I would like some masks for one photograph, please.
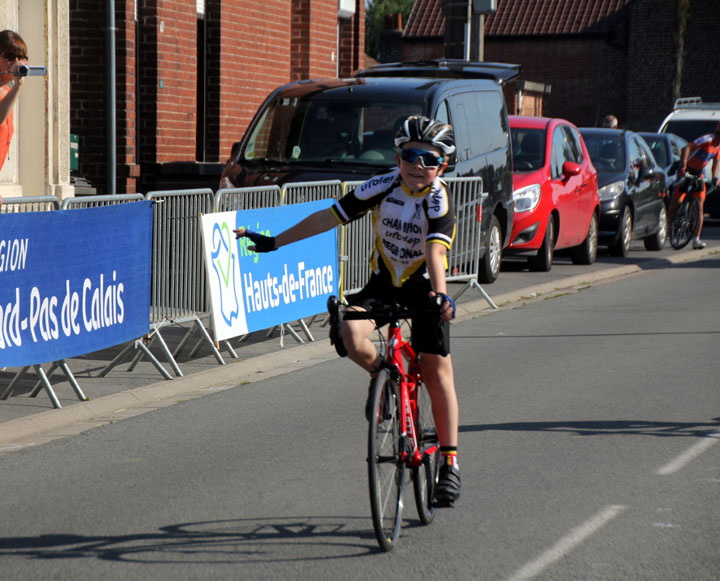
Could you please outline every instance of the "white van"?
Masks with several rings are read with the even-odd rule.
[[[675,133],[689,142],[705,134],[712,133],[720,119],[720,103],[703,103],[701,97],[677,98],[672,112],[667,116],[659,128],[658,133]]]

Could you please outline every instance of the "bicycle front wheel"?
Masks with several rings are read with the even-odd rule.
[[[686,197],[678,207],[670,227],[670,242],[673,248],[679,250],[686,246],[695,235],[698,229],[700,213],[699,208],[699,203],[697,199],[686,194]]]
[[[402,521],[404,484],[406,466],[401,457],[401,414],[402,408],[399,388],[389,377],[388,370],[382,369],[373,383],[371,394],[372,410],[369,423],[368,448],[368,471],[370,500],[374,531],[380,547],[386,552],[393,549],[398,539]]]
[[[413,468],[413,481],[416,505],[420,521],[426,525],[431,523],[435,514],[435,508],[432,503],[434,488],[438,478],[440,462],[440,452],[437,433],[432,413],[431,401],[425,385],[420,383],[417,388],[418,425],[417,427],[419,447],[423,454],[423,460],[420,466]]]

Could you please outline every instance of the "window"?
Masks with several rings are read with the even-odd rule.
[[[551,165],[551,177],[554,179],[558,179],[562,177],[562,167],[565,161],[569,161],[567,144],[565,134],[562,127],[558,126],[553,133]]]

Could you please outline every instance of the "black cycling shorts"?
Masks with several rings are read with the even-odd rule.
[[[356,294],[347,298],[350,306],[358,306],[369,310],[373,301],[394,302],[412,310],[422,309],[424,314],[414,317],[411,322],[412,328],[411,343],[416,352],[447,356],[450,352],[450,343],[449,322],[442,320],[439,316],[438,310],[429,296],[432,289],[429,279],[422,277],[406,282],[402,287],[395,287],[387,276],[372,274],[367,284]],[[389,322],[379,320],[375,322],[379,328]]]

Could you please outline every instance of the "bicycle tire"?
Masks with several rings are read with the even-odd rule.
[[[406,475],[406,467],[401,458],[401,401],[399,389],[396,383],[390,380],[388,370],[382,369],[373,383],[371,398],[373,412],[370,417],[368,436],[368,474],[371,511],[375,535],[379,545],[385,552],[394,549],[399,537],[403,514],[403,498]]]
[[[433,417],[430,398],[425,385],[421,383],[418,387],[418,396],[417,400],[418,410],[418,441],[420,449],[424,450],[434,445],[436,449],[430,454],[424,454],[421,466],[414,467],[412,474],[415,500],[419,518],[422,524],[427,525],[431,523],[435,515],[436,510],[432,502],[435,485],[438,479],[440,463],[440,452],[437,434]]]
[[[699,203],[697,199],[687,194],[685,198],[676,211],[670,227],[670,242],[672,247],[677,250],[684,248],[696,234],[699,223]]]

